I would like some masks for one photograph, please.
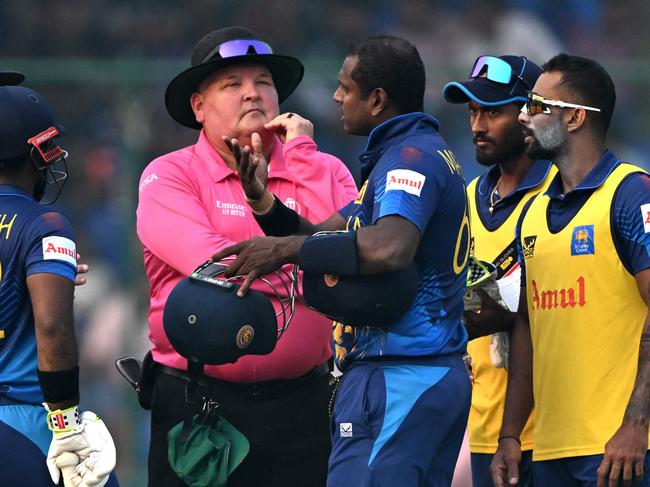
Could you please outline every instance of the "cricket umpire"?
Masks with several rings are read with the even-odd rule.
[[[233,157],[222,137],[235,137],[249,145],[255,132],[269,162],[268,184],[278,196],[312,222],[319,222],[354,198],[357,189],[347,167],[336,157],[318,151],[311,124],[300,117],[279,116],[279,106],[301,82],[304,67],[298,59],[273,53],[271,46],[246,28],[230,27],[210,32],[197,43],[192,53],[191,65],[169,83],[164,100],[169,114],[180,124],[200,131],[196,144],[158,157],[145,168],[140,181],[136,229],[143,246],[145,267],[150,286],[149,335],[152,343],[153,373],[151,440],[149,459],[149,486],[185,486],[168,464],[167,432],[201,406],[185,402],[187,361],[172,346],[163,328],[163,309],[173,287],[219,249],[241,240],[262,234],[244,197]],[[247,437],[252,449],[228,480],[228,486],[322,486],[325,482],[328,455],[330,450],[327,409],[329,397],[327,360],[331,357],[330,321],[297,302],[293,321],[271,354],[258,356],[248,355],[231,364],[206,366],[204,382],[220,405],[220,413]],[[257,290],[266,293],[277,311],[281,303],[263,284]],[[286,120],[282,127],[267,128],[276,117]]]

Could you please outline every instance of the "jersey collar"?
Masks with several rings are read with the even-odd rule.
[[[17,186],[8,184],[0,184],[0,196],[21,196],[35,201],[34,197],[26,192],[21,188]]]
[[[622,162],[611,150],[607,149],[601,158],[591,170],[575,188],[567,194],[563,194],[563,186],[559,171],[554,178],[545,194],[554,199],[563,199],[569,194],[581,191],[592,190],[596,189],[602,185],[613,171]]]
[[[523,192],[527,192],[531,189],[540,185],[545,181],[552,166],[552,161],[540,160],[534,163],[525,177],[517,188],[507,195],[504,195],[503,200],[513,197]],[[500,171],[498,166],[494,166],[480,178],[477,189],[480,197],[484,197],[493,190],[500,176]]]
[[[359,157],[361,168],[361,181],[365,181],[376,163],[389,148],[392,147],[401,140],[418,132],[425,132],[430,133],[433,128],[434,132],[439,130],[439,122],[433,116],[420,112],[412,112],[394,117],[375,127],[369,135],[366,147],[364,151]]]

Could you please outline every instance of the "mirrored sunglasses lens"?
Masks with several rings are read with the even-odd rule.
[[[529,93],[526,104],[527,114],[532,115],[542,113],[544,109],[544,105],[542,99],[536,96],[531,93]]]
[[[471,72],[469,76],[473,78],[479,76],[481,72],[488,62],[488,60],[492,57],[488,56],[480,56],[475,62]]]
[[[472,70],[471,77],[476,77],[481,74],[485,67],[487,67],[486,77],[490,80],[498,83],[507,84],[511,82],[512,70],[510,65],[501,59],[490,56],[482,56],[477,59]]]
[[[272,50],[270,46],[264,42],[253,40],[234,40],[223,43],[219,46],[218,53],[223,58],[253,54],[272,54]]]

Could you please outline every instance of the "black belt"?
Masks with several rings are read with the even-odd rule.
[[[244,397],[260,400],[267,398],[280,396],[285,392],[301,388],[328,374],[329,370],[327,362],[315,367],[303,375],[294,379],[284,380],[274,380],[252,383],[235,383],[221,380],[205,376],[201,377],[198,382],[199,387],[214,392],[220,391]],[[191,379],[186,371],[181,370],[169,367],[156,363],[155,370],[167,375],[188,383]]]

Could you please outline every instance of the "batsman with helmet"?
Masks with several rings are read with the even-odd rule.
[[[58,146],[57,138],[62,128],[55,120],[47,101],[39,92],[18,85],[23,78],[18,72],[0,73],[0,113],[0,301],[2,305],[0,316],[0,470],[0,484],[4,486],[54,486],[63,482],[67,486],[118,486],[112,471],[116,461],[116,451],[112,438],[102,420],[92,411],[79,411],[79,371],[73,321],[73,301],[77,262],[77,254],[73,231],[67,218],[55,208],[39,203],[46,198],[53,201],[60,192],[67,177],[66,152]]]

